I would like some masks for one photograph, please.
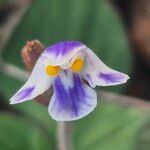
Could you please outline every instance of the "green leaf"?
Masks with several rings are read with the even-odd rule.
[[[16,105],[9,105],[10,108],[15,109],[16,109],[22,112],[26,115],[31,117],[36,120],[37,120],[42,123],[47,128],[54,134],[55,130],[55,123],[48,114],[48,112],[47,107],[41,105],[36,102],[33,101],[35,100],[31,100],[31,101],[24,103],[23,103]],[[16,79],[9,78],[9,77],[5,75],[0,73],[0,81],[1,85],[5,85],[2,88],[3,91],[6,96],[7,103],[9,104],[9,100],[12,96],[18,89],[21,86],[22,82],[21,82]]]
[[[143,127],[143,126],[148,119],[147,115],[143,112],[132,108],[124,108],[120,106],[111,104],[108,104],[102,103],[101,106],[99,105],[94,112],[87,117],[75,123],[74,132],[74,141],[75,149],[82,150],[100,150],[98,149],[107,150],[136,150],[137,146],[139,143],[139,138],[140,132]],[[148,142],[146,146],[144,147],[148,146]]]
[[[57,0],[36,0],[29,8],[11,37],[4,50],[3,55],[4,60],[24,69],[20,53],[21,48],[25,45],[26,41],[34,39],[38,39],[47,46],[48,46],[60,40],[78,40],[84,43],[88,46],[109,66],[115,69],[126,73],[129,72],[131,64],[130,61],[130,55],[128,46],[121,22],[115,12],[107,2],[106,0],[87,0],[83,1],[79,0],[65,0],[61,1]],[[138,110],[130,108],[125,108],[115,105],[102,103],[102,104],[98,106],[94,112],[85,118],[75,123],[74,140],[75,149],[82,150],[100,150],[98,149],[107,150],[134,150],[138,144],[140,131],[147,119],[146,114]],[[0,118],[0,132],[1,133],[0,143],[6,143],[4,149],[9,149],[7,142],[10,141],[11,149],[24,149],[23,144],[21,143],[25,141],[26,145],[28,145],[25,149],[48,149],[55,149],[50,146],[57,143],[48,143],[41,129],[34,125],[29,126],[27,122],[19,119],[9,119],[10,121],[4,122],[10,117],[6,117]],[[16,105],[11,107],[16,108],[32,118],[41,122],[45,128],[46,128],[50,131],[46,134],[52,133],[54,139],[55,125],[54,121],[48,116],[47,109],[31,101],[26,103]],[[8,101],[11,96],[20,88],[23,83],[19,81],[2,74],[0,74],[1,89],[4,93]],[[123,86],[118,86],[120,87],[110,89],[110,90],[119,92]],[[20,142],[17,144],[14,137],[19,137]],[[11,129],[3,130],[8,126],[8,128],[13,127],[14,130]],[[44,141],[40,138],[43,137]],[[15,135],[10,137],[9,135]]]
[[[150,119],[146,121],[142,127],[138,136],[138,143],[136,148],[138,149],[136,150],[149,150],[150,148]]]
[[[25,45],[26,41],[34,39],[38,39],[47,46],[56,42],[60,40],[78,40],[86,44],[94,50],[106,64],[113,68],[121,71],[128,72],[129,70],[129,51],[127,42],[124,34],[122,25],[118,17],[115,12],[105,0],[96,0],[93,4],[93,0],[80,1],[82,0],[66,0],[62,1],[56,0],[45,0],[43,3],[43,0],[35,0],[32,4],[28,9],[20,22],[16,28],[12,36],[8,42],[3,52],[3,56],[4,60],[15,65],[19,67],[24,68],[22,60],[20,54],[21,48]],[[48,116],[47,109],[34,102],[31,101],[29,102],[12,106],[10,107],[16,108],[24,113],[44,122],[45,125],[50,126],[55,126],[50,117]],[[8,103],[10,97],[24,84],[16,79],[10,77],[0,73],[0,82],[2,86],[0,87],[4,94]],[[119,91],[124,86],[119,86],[116,88],[111,88],[111,90],[115,90]],[[125,63],[122,63],[122,60],[126,57]]]
[[[84,43],[88,46],[95,51],[102,60],[109,66],[115,69],[123,72],[128,73],[130,69],[130,58],[128,45],[126,39],[121,22],[118,17],[116,13],[107,2],[106,0],[96,1],[90,0],[83,1],[79,0],[65,0],[61,1],[57,0],[45,0],[43,4],[43,0],[35,0],[32,4],[27,11],[22,20],[19,24],[7,45],[6,46],[3,53],[3,57],[6,61],[14,64],[19,67],[23,68],[22,60],[20,54],[21,49],[25,44],[29,40],[38,39],[47,46],[52,44],[61,40],[78,40]],[[119,92],[124,86],[119,86],[117,87],[110,88],[110,90],[117,91]],[[123,63],[122,60],[126,60]]]
[[[45,150],[54,149],[54,146],[53,137],[50,136],[50,134],[48,135],[45,129],[32,122],[28,119],[20,116],[4,114],[1,114],[0,117],[0,149],[5,150],[39,150],[43,149]]]

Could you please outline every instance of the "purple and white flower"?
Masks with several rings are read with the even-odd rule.
[[[21,103],[26,101],[31,100],[44,92],[50,88],[50,86],[53,86],[53,94],[50,101],[48,108],[49,113],[52,118],[58,121],[70,121],[79,119],[87,115],[94,110],[97,104],[97,97],[96,92],[92,89],[97,86],[109,86],[121,84],[126,82],[130,78],[125,74],[111,69],[104,64],[92,51],[92,50],[87,47],[83,44],[77,41],[63,41],[65,42],[60,42],[49,47],[45,49],[45,50],[38,59],[36,64],[28,80],[18,92],[11,98],[10,103],[13,104]],[[89,85],[85,84],[83,79],[88,81]]]

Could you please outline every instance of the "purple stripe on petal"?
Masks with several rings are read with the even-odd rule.
[[[56,120],[60,121],[65,120],[75,120],[84,116],[88,114],[95,108],[96,104],[96,93],[89,87],[85,85],[78,74],[73,74],[73,85],[69,87],[66,88],[60,77],[57,77],[54,82],[54,95],[52,96],[52,100],[50,101],[49,112],[52,117]],[[67,79],[70,80],[72,79]]]
[[[50,53],[55,55],[56,56],[60,55],[63,56],[67,54],[72,51],[72,50],[81,46],[83,46],[83,44],[77,41],[62,41],[64,42],[60,42],[51,46],[46,49],[44,53]]]
[[[90,74],[86,74],[86,80],[89,82],[90,86],[95,87],[95,86],[94,82],[93,82]]]
[[[58,113],[62,111],[62,109],[69,109],[69,112],[70,110],[73,116],[75,115],[76,117],[78,114],[78,100],[79,100],[85,96],[85,95],[82,84],[81,82],[82,82],[79,77],[80,76],[74,75],[73,77],[74,81],[74,85],[71,89],[71,86],[67,91],[65,88],[60,78],[58,77],[55,81],[54,85],[54,89],[56,93],[56,99],[58,100],[59,106]]]
[[[115,83],[120,82],[124,79],[124,75],[120,73],[101,73],[98,75],[100,79],[101,79],[107,83]]]
[[[30,97],[35,88],[34,85],[33,87],[29,87],[21,91],[16,95],[17,101],[24,100],[22,99],[29,98]]]

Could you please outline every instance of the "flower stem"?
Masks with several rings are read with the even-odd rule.
[[[70,122],[59,122],[58,125],[57,138],[58,146],[58,150],[73,150],[72,137],[72,123]]]

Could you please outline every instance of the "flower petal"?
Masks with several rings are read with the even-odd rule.
[[[10,103],[13,104],[19,103],[30,100],[41,94],[45,91],[51,86],[53,79],[54,78],[50,78],[45,72],[44,67],[44,62],[46,58],[42,56],[41,55],[37,62],[28,80],[18,92],[10,99]]]
[[[55,79],[54,84],[54,93],[51,99],[48,110],[52,118],[58,121],[70,121],[79,119],[87,115],[91,112],[93,111],[97,104],[97,96],[95,91],[85,84],[83,82],[78,74],[72,73],[68,71],[67,71],[65,72],[64,72],[59,76]]]
[[[84,78],[88,81],[91,86],[91,87],[95,87],[96,85],[101,86],[109,86],[121,84],[127,82],[127,81],[129,78],[129,76],[123,73],[116,71],[112,69],[111,69],[102,62],[91,50],[87,48],[88,49],[84,52],[88,55],[87,56],[85,59],[85,69],[83,75]]]
[[[82,50],[87,47],[83,44],[77,41],[62,41],[64,42],[60,42],[53,45],[47,48],[46,49],[42,55],[48,58],[48,63],[55,66],[61,65],[69,62],[74,55],[81,50]]]

